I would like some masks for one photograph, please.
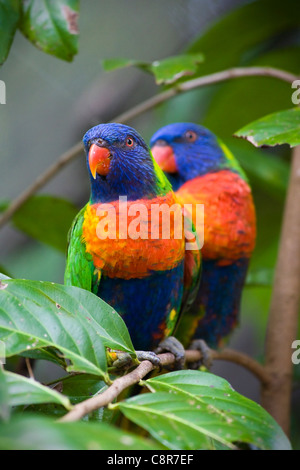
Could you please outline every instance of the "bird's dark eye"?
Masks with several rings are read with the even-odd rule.
[[[134,143],[134,142],[133,138],[129,137],[127,137],[126,141],[126,145],[129,147],[133,147]]]
[[[185,134],[185,139],[189,142],[195,142],[197,138],[197,134],[193,131],[187,131]]]

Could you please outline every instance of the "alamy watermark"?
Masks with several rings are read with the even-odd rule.
[[[2,80],[0,80],[0,104],[6,104],[6,86],[4,81]]]
[[[126,196],[120,196],[118,205],[107,203],[99,204],[97,208],[96,214],[99,218],[96,230],[97,237],[101,240],[110,239],[148,239],[152,240],[165,239],[181,239],[184,237],[186,242],[185,246],[186,250],[196,250],[203,247],[204,241],[204,204],[184,204],[183,206],[178,203],[170,205],[166,203],[152,203],[152,204],[128,202]]]
[[[291,359],[293,364],[296,365],[300,364],[300,340],[294,340],[291,347],[292,349],[296,349],[295,350],[292,354]]]
[[[291,99],[293,104],[298,105],[300,104],[300,80],[294,80],[292,84],[292,88],[295,88],[296,90],[297,91],[293,92]]]

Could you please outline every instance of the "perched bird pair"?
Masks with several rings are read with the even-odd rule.
[[[186,346],[195,338],[202,338],[212,347],[219,347],[237,323],[242,291],[251,255],[255,246],[256,230],[256,216],[251,191],[245,175],[237,161],[229,150],[214,134],[204,127],[191,123],[176,123],[164,127],[155,133],[151,140],[150,144],[154,158],[169,178],[176,195],[182,204],[204,204],[204,242],[202,250],[202,278],[196,299],[190,309],[183,318],[178,328],[178,336]]]
[[[244,280],[255,240],[255,213],[250,189],[242,171],[230,152],[206,129],[195,124],[183,123],[169,125],[157,132],[151,140],[152,156],[145,142],[133,128],[119,124],[101,124],[89,130],[83,138],[91,184],[90,200],[77,216],[70,231],[65,283],[81,287],[93,292],[115,308],[125,321],[136,349],[152,350],[176,330],[176,334],[186,346],[195,338],[205,339],[211,347],[220,344],[220,340],[230,332],[236,323]],[[200,253],[196,236],[191,248],[184,237],[196,228],[197,221],[192,225],[193,214],[182,210],[185,204],[204,204],[205,220],[202,272]],[[170,219],[166,223],[165,212]],[[164,237],[165,228],[170,230]]]

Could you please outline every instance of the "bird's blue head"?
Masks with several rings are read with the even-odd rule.
[[[154,167],[155,163],[150,155],[148,147],[142,138],[135,129],[125,125],[116,123],[110,123],[108,124],[101,124],[94,127],[87,131],[83,138],[84,145],[87,157],[87,164],[90,176],[91,184],[91,202],[110,202],[119,198],[119,196],[127,196],[128,200],[133,200],[143,198],[151,198],[155,194],[157,179]]]
[[[226,155],[225,145],[222,147],[216,136],[205,127],[192,123],[175,123],[166,126],[158,130],[151,139],[150,145],[153,156],[160,167],[166,173],[172,184],[174,190],[176,190],[187,181],[199,176],[225,169],[236,171],[238,167],[237,162],[233,162],[233,157],[229,155],[229,150]]]

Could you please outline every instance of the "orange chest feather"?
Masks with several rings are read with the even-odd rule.
[[[242,257],[250,257],[255,246],[256,230],[256,221],[255,210],[250,189],[246,182],[233,172],[227,170],[223,170],[218,172],[205,175],[194,179],[184,184],[176,193],[178,198],[182,204],[204,204],[204,244],[202,250],[203,259],[220,259],[222,264],[227,264]],[[194,220],[194,210],[193,212],[193,220],[196,226],[196,220]]]
[[[173,192],[168,195],[149,200],[125,201],[114,201],[108,204],[88,204],[85,213],[82,238],[86,246],[86,251],[92,255],[94,266],[110,277],[116,277],[125,279],[142,278],[149,275],[154,271],[162,271],[172,269],[180,263],[184,256],[184,237],[182,209],[175,199]],[[166,226],[161,223],[167,220],[168,214],[170,223],[166,222]],[[182,236],[177,239],[178,231],[182,231]]]

